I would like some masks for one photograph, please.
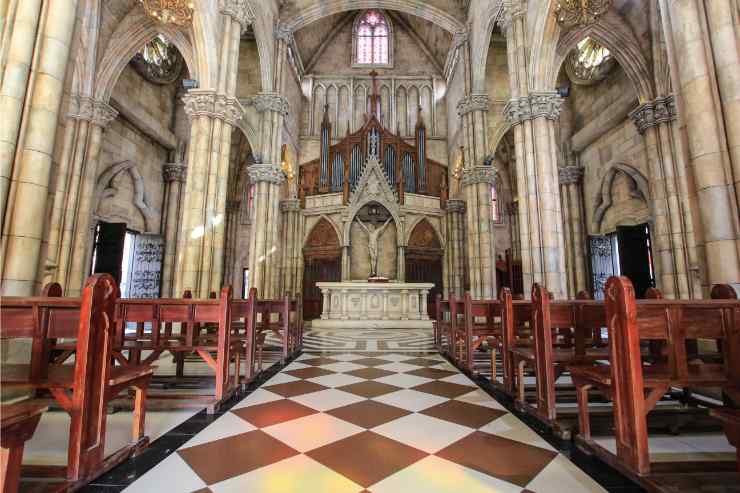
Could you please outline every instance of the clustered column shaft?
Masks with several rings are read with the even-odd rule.
[[[446,298],[451,294],[459,296],[464,295],[465,261],[465,233],[464,226],[465,202],[462,200],[452,199],[447,201],[446,210],[446,230],[447,244],[445,250],[445,262],[447,274],[445,284],[447,288]]]
[[[574,298],[578,292],[588,288],[586,264],[585,226],[585,221],[582,196],[582,188],[583,168],[575,165],[559,168],[560,195],[563,206],[563,217],[566,261],[566,273],[568,296]]]

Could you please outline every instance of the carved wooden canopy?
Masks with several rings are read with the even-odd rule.
[[[341,249],[339,239],[334,228],[327,219],[322,217],[313,228],[307,239],[303,249],[304,256],[313,258],[324,257],[335,257],[340,255]]]

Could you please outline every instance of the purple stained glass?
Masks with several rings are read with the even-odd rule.
[[[380,12],[373,10],[368,10],[358,23],[356,32],[357,42],[356,62],[363,64],[387,64],[389,48],[388,26],[384,17]]]

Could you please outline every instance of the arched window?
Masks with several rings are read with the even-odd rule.
[[[391,33],[391,26],[384,14],[380,11],[371,9],[363,12],[356,18],[353,31],[353,66],[392,66]]]

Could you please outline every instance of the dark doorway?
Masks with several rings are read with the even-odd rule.
[[[635,290],[636,298],[644,298],[646,290],[651,287],[655,287],[655,280],[653,266],[649,228],[647,223],[635,226],[621,226],[617,228],[617,239],[619,251],[620,273],[631,280]]]
[[[113,276],[117,284],[120,284],[122,271],[122,264],[124,253],[124,245],[127,231],[125,223],[113,223],[99,222],[96,227],[93,251],[92,264],[92,273],[107,273]]]
[[[303,249],[304,259],[303,290],[303,311],[305,320],[312,320],[320,317],[322,310],[323,297],[320,289],[316,286],[316,282],[336,282],[341,280],[341,249],[338,237],[334,228],[325,218],[321,218],[312,230]]]
[[[437,293],[442,293],[443,281],[443,252],[435,231],[428,221],[422,220],[415,227],[410,237],[405,258],[405,281],[410,282],[417,282],[434,283],[434,287],[430,290],[427,300],[427,310],[430,318],[435,318],[435,303]]]

